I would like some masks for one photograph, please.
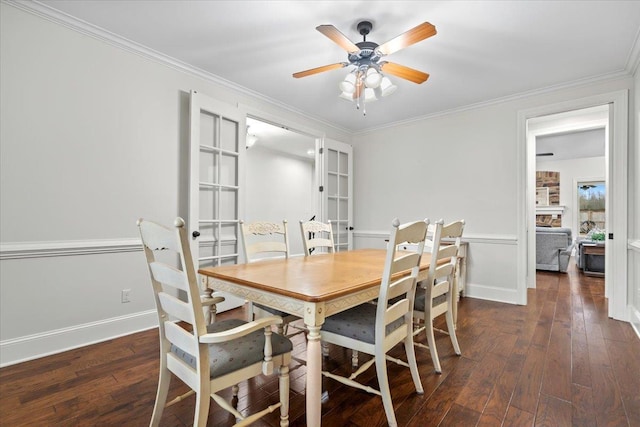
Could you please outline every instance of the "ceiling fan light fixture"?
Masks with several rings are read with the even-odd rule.
[[[395,92],[397,88],[397,86],[393,84],[389,78],[385,76],[381,79],[380,86],[381,94],[382,95],[380,96],[385,97]]]
[[[355,90],[356,77],[354,73],[349,73],[345,78],[339,85],[340,88],[343,93],[350,94],[354,94]]]
[[[364,83],[367,88],[375,89],[381,84],[382,76],[375,68],[369,67],[366,72]]]
[[[372,88],[365,88],[364,93],[364,101],[368,103],[371,102],[375,101],[379,98],[376,97],[375,90]]]

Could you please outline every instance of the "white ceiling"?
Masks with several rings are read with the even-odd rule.
[[[356,132],[545,89],[632,72],[638,61],[640,18],[640,1],[214,1],[130,0],[107,1],[47,0],[42,4],[66,13],[125,39],[203,71],[220,80],[296,111],[352,132]],[[344,68],[295,80],[291,73],[346,60],[346,52],[314,28],[320,24],[332,24],[354,42],[363,40],[356,30],[357,23],[365,18],[375,25],[367,39],[381,44],[425,21],[436,26],[438,34],[384,58],[429,73],[429,81],[419,85],[391,76],[398,89],[393,95],[368,105],[366,118],[352,103],[338,98],[338,85],[347,72]]]
[[[605,157],[605,128],[594,129],[541,136],[536,137],[536,153],[553,153],[553,156],[542,156],[538,157],[538,161],[556,161],[570,159],[594,157]]]

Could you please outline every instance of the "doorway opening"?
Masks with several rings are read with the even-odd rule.
[[[317,214],[318,201],[316,187],[317,172],[316,161],[316,152],[319,138],[302,132],[256,118],[247,117],[247,143],[245,160],[246,166],[243,220],[248,221],[266,221],[279,222],[285,219],[288,221],[288,231],[290,236],[298,236],[299,220],[308,220]],[[289,238],[291,255],[303,254],[302,240],[298,238]]]

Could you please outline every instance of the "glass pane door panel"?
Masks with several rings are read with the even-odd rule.
[[[329,173],[327,179],[327,186],[328,196],[331,197],[338,196],[338,190],[339,192],[338,184],[338,180],[337,175],[333,174],[334,173]]]
[[[332,197],[329,197],[327,201],[327,214],[329,219],[333,222],[337,220],[338,218],[338,206],[336,198]]]
[[[215,147],[215,129],[217,120],[215,116],[205,112],[201,112],[200,117],[200,145],[211,147]]]
[[[341,175],[339,178],[340,185],[339,188],[339,195],[342,197],[349,197],[348,184],[349,184],[348,180],[348,176]]]
[[[202,239],[200,240],[211,240],[215,239],[216,225],[212,223],[202,223],[199,230],[201,234],[200,238]]]
[[[217,183],[217,179],[218,161],[216,153],[202,150],[201,149],[199,161],[200,165],[199,170],[199,178],[201,182],[210,183]]]
[[[217,205],[217,190],[215,187],[205,186],[200,185],[200,199],[199,208],[200,218],[207,219],[214,219]]]
[[[239,152],[238,140],[239,141],[238,127],[238,123],[227,119],[223,118],[221,123],[220,138],[220,149],[231,152]]]
[[[339,166],[337,170],[341,174],[347,174],[349,173],[348,166],[348,156],[345,152],[340,152],[339,157]]]
[[[220,184],[224,185],[237,186],[238,184],[238,157],[235,155],[224,154],[224,153],[220,155]]]
[[[329,173],[334,173],[338,172],[338,155],[337,151],[329,149],[327,155],[328,153],[328,160],[327,169]]]
[[[221,188],[220,195],[220,207],[218,219],[223,220],[235,220],[238,216],[238,190],[236,189]]]

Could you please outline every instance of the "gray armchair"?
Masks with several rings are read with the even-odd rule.
[[[542,270],[566,272],[573,247],[572,233],[570,228],[562,227],[536,227],[536,269]]]

